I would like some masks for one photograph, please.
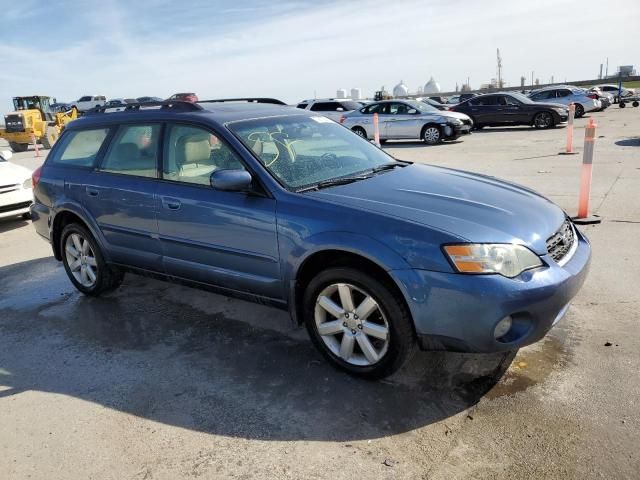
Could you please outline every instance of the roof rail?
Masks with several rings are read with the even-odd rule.
[[[98,106],[86,111],[85,114],[108,113],[107,110],[120,109],[118,112],[139,111],[142,109],[154,107],[158,107],[162,110],[182,111],[186,112],[193,111],[200,111],[204,109],[201,106],[190,102],[175,100],[170,101],[149,102],[139,103],[130,103],[123,106]],[[109,112],[113,114],[117,112]]]
[[[262,103],[268,104],[283,105],[287,105],[286,103],[280,100],[274,98],[262,97],[250,97],[248,98],[235,98],[219,99],[199,100],[198,103],[212,103],[235,102]]]

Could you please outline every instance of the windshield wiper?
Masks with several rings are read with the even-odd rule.
[[[399,167],[403,167],[407,165],[403,164],[402,164],[398,162],[394,162],[392,163],[382,164],[382,165],[375,167],[369,171],[373,172],[371,173],[376,173],[381,172],[386,170],[390,170]]]
[[[295,191],[298,193],[315,190],[319,190],[325,188],[352,183],[357,181],[366,179],[371,177],[369,175],[362,175],[358,176],[354,176],[337,178],[323,181],[309,186],[303,187]]]

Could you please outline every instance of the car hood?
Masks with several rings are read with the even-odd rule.
[[[457,118],[463,120],[467,120],[471,118],[467,115],[461,112],[452,111],[448,110],[442,110],[444,111],[440,111],[440,114],[445,117],[450,117]]]
[[[0,161],[0,183],[4,185],[7,184],[14,184],[21,183],[28,178],[30,178],[32,173],[29,169],[6,161]]]
[[[557,205],[529,189],[490,177],[461,171],[425,165],[413,164],[365,180],[308,193],[308,195],[343,206],[372,212],[424,225],[452,235],[463,241],[483,243],[517,243],[525,245],[541,255],[546,253],[546,240],[557,231],[565,219],[565,214]]]

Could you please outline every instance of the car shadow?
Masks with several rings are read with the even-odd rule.
[[[567,124],[561,124],[548,129],[537,129],[531,126],[515,126],[493,127],[484,127],[478,130],[474,130],[474,134],[481,134],[503,132],[515,132],[522,131],[541,132],[549,130],[565,128]]]
[[[26,220],[20,216],[10,217],[0,219],[0,234],[12,230],[19,228],[22,228],[30,224],[30,220]]]
[[[499,381],[514,358],[515,352],[486,355],[420,351],[402,371],[381,382],[362,381],[332,369],[320,356],[299,328],[292,330],[286,316],[280,311],[130,274],[121,289],[98,299],[81,295],[72,288],[61,265],[50,257],[16,264],[0,268],[0,363],[0,401],[34,390],[71,396],[136,416],[187,429],[227,436],[271,440],[297,440],[340,441],[377,438],[409,431],[443,420],[476,404]]]
[[[463,143],[465,139],[457,139],[459,140],[441,142],[441,143],[434,145],[429,145],[419,140],[405,140],[389,141],[385,143],[382,147],[383,149],[390,148],[414,148],[417,146],[422,146],[432,148],[446,147],[449,145]]]

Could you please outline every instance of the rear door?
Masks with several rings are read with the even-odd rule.
[[[156,216],[155,195],[158,184],[158,159],[162,126],[158,123],[145,123],[124,125],[120,126],[114,134],[110,145],[97,169],[89,175],[83,188],[84,203],[97,222],[107,242],[112,257],[115,262],[155,271],[162,271],[161,253]]]
[[[196,125],[170,124],[165,137],[162,176],[158,191],[157,204],[159,232],[164,258],[164,270],[171,275],[242,292],[278,299],[283,298],[280,276],[276,226],[276,201],[268,196],[242,192],[230,192],[215,190],[210,185],[210,176],[214,171],[224,169],[245,169],[239,155],[212,131]]]

